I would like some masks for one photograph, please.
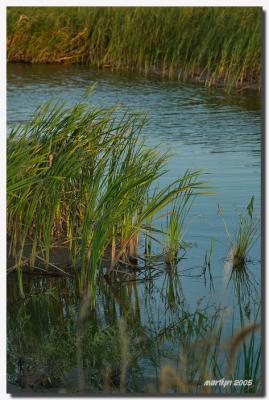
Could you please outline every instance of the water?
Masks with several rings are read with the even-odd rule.
[[[181,320],[184,312],[197,316],[197,310],[204,315],[207,330],[216,312],[225,307],[223,335],[228,336],[242,321],[242,306],[252,322],[261,297],[260,286],[261,265],[260,240],[256,242],[249,255],[247,270],[250,276],[233,277],[228,285],[231,269],[225,262],[229,249],[229,245],[222,220],[218,214],[218,206],[222,208],[229,231],[234,232],[239,221],[238,215],[246,206],[253,194],[255,198],[255,212],[260,213],[261,190],[261,110],[259,95],[254,92],[226,96],[221,89],[208,90],[203,87],[164,80],[155,77],[147,79],[138,75],[91,70],[80,66],[37,65],[9,64],[8,69],[7,104],[9,126],[29,119],[38,105],[49,99],[64,99],[69,106],[85,99],[85,92],[91,85],[96,84],[95,91],[87,101],[104,107],[119,105],[118,113],[122,113],[127,107],[130,111],[147,115],[147,122],[143,132],[148,147],[160,144],[160,150],[169,150],[171,155],[168,165],[169,172],[159,182],[160,186],[182,175],[186,169],[203,170],[214,194],[197,199],[190,215],[186,241],[192,245],[178,267],[178,274],[172,275],[163,268],[155,279],[144,282],[116,284],[115,293],[108,290],[105,285],[100,290],[95,320],[95,325],[102,330],[104,326],[118,328],[119,315],[126,315],[127,331],[134,335],[132,345],[138,349],[140,345],[135,343],[135,333],[139,329],[139,335],[151,336],[152,354],[159,357],[157,361],[142,353],[137,356],[137,368],[142,369],[144,381],[157,383],[154,376],[165,361],[175,362],[175,339],[178,346],[183,339],[180,333],[173,338],[167,334],[167,326],[173,326]],[[49,326],[56,330],[73,324],[78,302],[73,285],[69,284],[70,296],[58,294],[50,304],[48,312]],[[205,252],[210,250],[211,241],[215,244],[211,264],[211,271],[214,290],[210,289],[209,273],[203,274]],[[10,329],[10,380],[14,382],[16,358],[14,347],[14,331]],[[30,305],[21,308],[11,300],[16,282],[9,285],[9,302],[13,315],[24,314]],[[160,345],[154,342],[154,333],[166,330],[166,334]],[[27,287],[32,290],[41,284],[40,279],[27,279]],[[37,310],[31,308],[30,316],[38,327]],[[43,278],[42,285],[46,288],[55,286],[50,279]],[[141,377],[135,382],[131,381],[130,386],[136,393]],[[68,283],[59,279],[57,284],[64,288]],[[26,345],[20,345],[20,351],[26,352]],[[57,322],[60,314],[63,321],[63,326]],[[51,362],[55,362],[55,354],[51,354]],[[93,355],[89,355],[87,359],[92,361]],[[39,332],[31,335],[33,340]],[[55,321],[50,314],[53,310]],[[131,373],[133,381],[136,373]]]

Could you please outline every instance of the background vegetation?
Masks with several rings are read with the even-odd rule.
[[[168,7],[148,8],[48,7],[9,7],[7,14],[7,57],[9,62],[19,61],[35,63],[79,63],[104,68],[136,70],[145,74],[156,73],[183,81],[190,80],[204,83],[208,86],[219,84],[224,85],[226,89],[254,86],[260,88],[261,70],[261,8],[245,7],[228,8],[224,7]]]

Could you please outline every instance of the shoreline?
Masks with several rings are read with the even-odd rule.
[[[139,68],[127,67],[117,67],[112,65],[108,66],[108,65],[103,66],[89,65],[81,63],[75,62],[69,62],[53,61],[38,63],[25,60],[23,58],[21,59],[7,61],[7,64],[14,64],[37,65],[76,65],[83,66],[89,69],[95,69],[99,71],[107,71],[119,73],[123,72],[128,73],[134,73],[139,76],[147,78],[156,77],[166,80],[170,81],[174,81],[185,84],[189,84],[200,85],[204,86],[209,89],[216,88],[222,89],[226,91],[235,92],[242,92],[248,90],[256,92],[261,93],[261,86],[257,83],[252,83],[247,81],[242,84],[242,86],[234,86],[228,90],[223,79],[222,80],[218,79],[213,83],[209,83],[212,78],[209,76],[202,77],[198,73],[196,77],[184,79],[180,79],[180,71],[175,71],[171,77],[168,70],[164,73],[161,68],[157,68],[149,67],[148,71],[139,70]]]

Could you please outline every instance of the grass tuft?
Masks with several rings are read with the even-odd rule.
[[[235,234],[233,238],[228,229],[226,223],[223,218],[224,224],[228,240],[229,240],[231,248],[230,247],[229,257],[232,263],[233,267],[241,269],[240,268],[244,267],[247,261],[247,257],[249,252],[253,246],[256,241],[258,236],[259,224],[259,218],[253,214],[254,210],[254,196],[252,196],[247,206],[244,214],[239,214],[239,225]],[[219,208],[220,215],[222,215],[221,209]]]

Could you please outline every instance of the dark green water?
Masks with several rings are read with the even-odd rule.
[[[74,281],[61,278],[25,277],[27,298],[23,303],[18,297],[18,290],[15,277],[8,276],[8,380],[19,387],[28,386],[35,390],[69,391],[76,390],[90,392],[103,391],[105,386],[116,391],[124,388],[134,393],[160,391],[160,368],[171,364],[179,376],[188,371],[186,393],[201,393],[202,372],[221,378],[228,372],[224,354],[227,338],[243,326],[260,320],[261,284],[261,255],[259,238],[250,251],[245,271],[233,273],[227,258],[229,246],[223,223],[218,214],[218,205],[222,208],[229,231],[234,232],[239,222],[238,215],[245,207],[253,194],[255,213],[260,214],[261,188],[261,115],[259,94],[253,92],[226,96],[221,89],[207,90],[203,87],[152,78],[148,79],[132,75],[90,70],[83,67],[65,66],[34,66],[15,64],[8,66],[7,106],[8,110],[8,124],[27,121],[38,105],[50,98],[63,99],[70,105],[82,100],[85,91],[91,84],[98,84],[88,102],[106,107],[119,104],[119,114],[128,107],[131,111],[147,114],[148,119],[143,133],[149,146],[160,144],[160,150],[170,150],[169,172],[165,179],[171,180],[183,174],[187,168],[203,169],[216,194],[198,199],[191,212],[186,238],[189,245],[187,252],[173,273],[161,263],[156,263],[156,269],[147,274],[116,277],[113,283],[103,281],[99,288],[97,307],[83,323],[78,320],[79,300]],[[240,345],[234,379],[251,379],[255,381],[249,390],[255,393],[261,389],[259,381],[261,362],[259,356],[260,334],[257,332],[247,338],[245,347]],[[205,268],[205,255],[210,249],[214,242],[210,270]],[[229,391],[247,391],[242,387],[225,388]],[[123,380],[123,372],[124,359],[127,365]],[[182,392],[182,385],[175,388],[170,389]],[[160,186],[166,182],[160,179]],[[218,394],[218,387],[213,390]]]

